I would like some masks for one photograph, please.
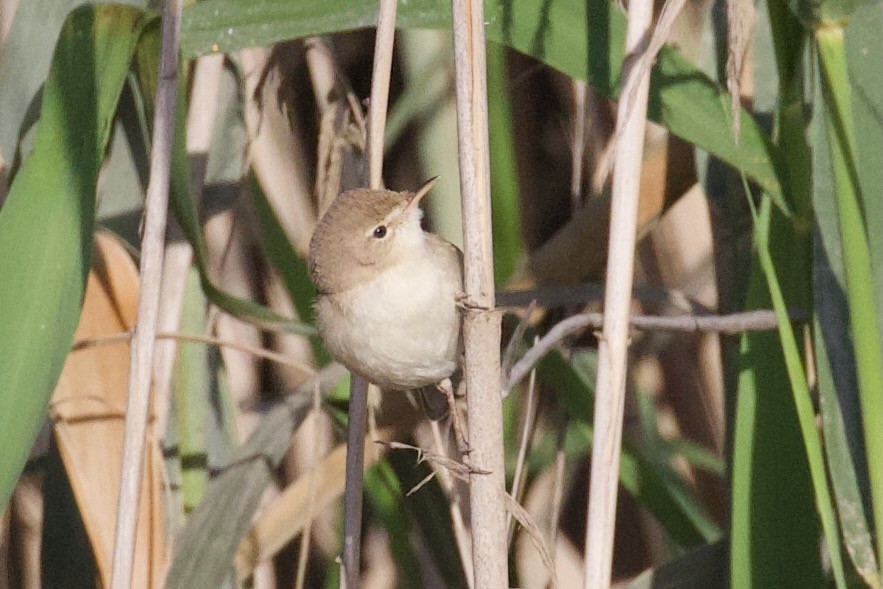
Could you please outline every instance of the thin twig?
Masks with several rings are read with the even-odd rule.
[[[449,497],[449,510],[451,515],[455,539],[469,589],[474,589],[474,572],[472,567],[471,550],[470,552],[471,539],[465,525],[459,491],[455,486],[454,482],[446,470],[432,465],[433,469],[438,475],[443,488]],[[437,420],[430,420],[432,438],[438,454],[446,454],[439,424]]]
[[[503,354],[501,362],[501,380],[504,382],[508,381],[515,358],[517,352],[522,339],[530,323],[531,317],[536,307],[536,300],[532,300],[527,307],[520,318],[519,322],[510,339]]]
[[[595,435],[592,451],[584,564],[584,589],[606,589],[610,586],[612,566],[614,527],[618,485],[629,329],[629,316],[633,276],[640,176],[643,150],[649,82],[649,69],[641,68],[638,57],[646,48],[652,17],[653,3],[649,0],[633,0],[629,3],[626,42],[627,57],[623,65],[623,82],[616,128],[615,162],[611,203],[611,219],[604,307],[603,335],[599,341],[599,357],[595,401],[594,426]]]
[[[534,431],[537,406],[536,389],[536,370],[531,370],[527,393],[522,431],[510,495],[518,502],[524,485],[525,472],[524,468],[529,443]],[[511,512],[508,518],[507,546],[511,546],[515,529]]]
[[[200,343],[233,349],[295,369],[310,377],[317,373],[312,367],[292,359],[285,355],[246,344],[215,337],[175,332],[157,332],[155,336],[157,340],[174,340],[193,343]],[[76,341],[70,350],[74,352],[97,346],[110,344],[128,340],[132,338],[132,332],[120,332],[113,334]]]
[[[560,416],[558,420],[554,478],[552,497],[550,506],[549,547],[550,555],[553,565],[553,570],[556,570],[557,544],[564,494],[564,484],[566,461],[566,457],[564,449],[567,429],[567,422],[563,411],[559,410]]]
[[[414,445],[394,441],[386,442],[378,440],[376,443],[388,446],[390,449],[399,450],[411,450],[417,452],[417,464],[426,462],[437,465],[444,468],[455,478],[467,482],[469,474],[489,474],[488,471],[483,471],[472,465],[450,458],[444,454],[438,454]]]
[[[145,216],[140,265],[140,294],[136,327],[130,353],[130,367],[122,465],[110,589],[124,589],[131,585],[141,483],[141,476],[150,400],[150,386],[163,261],[163,244],[165,235],[178,77],[178,53],[182,0],[167,0],[164,5],[162,19],[162,36],[149,183],[145,203]]]
[[[751,331],[772,331],[778,329],[778,321],[773,310],[756,310],[726,315],[699,316],[695,315],[655,316],[632,315],[626,319],[628,326],[635,329],[686,332],[710,332],[730,335]],[[526,353],[512,368],[503,386],[504,393],[526,377],[535,365],[547,354],[569,336],[589,328],[597,329],[603,326],[605,316],[601,313],[585,313],[572,316],[558,323]],[[802,314],[796,313],[791,318],[796,321],[802,319]]]
[[[471,452],[469,458],[471,463],[492,474],[470,477],[470,498],[475,586],[484,589],[508,588],[505,503],[502,499],[505,492],[502,414],[502,400],[499,389],[500,363],[501,315],[493,310],[495,295],[493,267],[490,192],[489,140],[488,135],[485,26],[482,0],[453,0],[452,7],[455,62],[458,142],[464,245],[464,286],[467,302],[463,322],[463,338],[465,351],[464,374],[466,383]]]
[[[566,307],[603,301],[604,295],[604,286],[595,282],[575,285],[553,285],[524,290],[504,291],[497,293],[497,306],[502,307],[527,307],[534,301],[538,306],[547,308]],[[698,314],[713,314],[714,310],[680,291],[660,288],[652,285],[636,285],[632,291],[632,296],[641,303],[667,306]]]

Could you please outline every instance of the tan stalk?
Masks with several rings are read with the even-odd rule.
[[[162,16],[162,39],[149,181],[145,204],[144,235],[142,242],[140,265],[140,294],[135,334],[132,342],[121,478],[110,589],[124,589],[131,584],[141,476],[150,399],[150,389],[163,260],[163,250],[168,204],[168,196],[178,79],[178,54],[182,0],[166,0]]]
[[[583,176],[586,140],[586,125],[587,85],[583,80],[573,80],[572,85],[574,105],[573,116],[573,138],[571,168],[571,187],[572,211],[578,210],[582,205]]]
[[[536,396],[536,370],[534,369],[530,374],[527,390],[521,435],[510,495],[516,501],[520,501],[523,493],[527,473],[525,467],[528,448],[536,426],[537,401]],[[510,511],[507,520],[507,545],[511,546],[515,531],[513,515]]]
[[[466,381],[471,452],[469,458],[471,465],[490,474],[475,474],[470,477],[470,502],[473,544],[474,585],[483,589],[506,588],[508,584],[502,414],[502,398],[500,388],[500,314],[494,310],[495,294],[493,271],[486,75],[486,52],[483,5],[480,0],[453,0],[453,19],[459,159],[464,243],[464,278],[465,296],[463,330],[465,352],[464,375]]]
[[[346,470],[346,484],[344,502],[344,532],[343,565],[344,575],[340,584],[348,589],[358,589],[360,584],[359,573],[362,518],[364,452],[364,434],[367,422],[367,407],[368,382],[354,373],[351,377]],[[368,146],[369,188],[382,189],[383,144],[392,62],[397,0],[380,0],[377,31],[376,35],[369,117]]]
[[[186,130],[188,155],[191,165],[192,194],[195,201],[199,202],[205,178],[205,171],[218,107],[218,96],[224,61],[223,54],[213,54],[200,57],[194,66],[191,98]],[[165,249],[161,293],[162,305],[157,323],[157,331],[176,332],[180,326],[185,288],[185,278],[192,263],[193,247],[183,238],[170,240]],[[167,339],[156,343],[153,375],[157,412],[157,432],[165,432],[170,404],[172,375],[178,343],[173,339]],[[170,232],[174,236],[176,230],[170,222]]]
[[[594,417],[594,429],[584,562],[584,588],[589,589],[608,589],[611,581],[613,546],[629,335],[629,316],[633,278],[639,195],[649,82],[649,68],[640,68],[638,56],[645,50],[650,33],[653,5],[649,0],[634,0],[629,3],[626,42],[626,59],[623,65],[623,83],[617,120],[611,212],[611,220],[605,293],[603,334],[600,339]]]

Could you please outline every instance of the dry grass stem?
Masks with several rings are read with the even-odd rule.
[[[515,356],[530,322],[537,305],[535,299],[530,302],[525,310],[521,315],[519,322],[510,339],[503,354],[501,362],[501,382],[507,382],[511,373],[512,367],[515,361]],[[503,398],[507,397],[511,389],[503,388]]]
[[[171,340],[195,343],[201,343],[241,351],[256,357],[268,360],[301,371],[305,377],[315,376],[316,372],[312,367],[281,354],[265,349],[216,337],[182,333],[168,332],[157,332],[155,336],[157,340]],[[132,332],[121,332],[98,337],[78,340],[74,344],[71,351],[74,352],[96,346],[110,344],[132,338]]]
[[[451,516],[455,539],[469,589],[474,589],[474,571],[472,567],[471,550],[471,538],[465,524],[462,509],[463,500],[460,489],[454,482],[446,469],[438,467],[431,463],[433,470],[439,477],[442,487],[449,499],[449,509]],[[429,420],[429,426],[436,453],[442,455],[446,454],[446,446],[443,440],[441,429],[438,421]]]
[[[368,121],[368,148],[369,186],[373,189],[379,189],[383,187],[382,175],[384,134],[386,122],[394,43],[397,0],[380,0],[372,75],[372,87]]]
[[[364,436],[368,414],[368,381],[354,373],[351,379],[348,430],[348,447],[344,504],[344,546],[342,559],[345,573],[345,582],[348,589],[359,589],[360,584],[359,573],[361,542],[363,488]],[[383,144],[394,38],[397,0],[380,0],[372,79],[368,140],[369,188],[382,189]]]
[[[164,242],[166,225],[172,144],[173,140],[178,76],[178,53],[182,0],[166,0],[162,16],[162,39],[153,133],[149,182],[145,203],[145,215],[140,264],[140,293],[137,324],[132,342],[122,469],[110,589],[124,589],[130,586],[132,577],[141,476],[150,399],[150,389],[162,272]]]
[[[735,140],[738,144],[741,116],[741,100],[746,93],[743,87],[745,64],[751,62],[751,45],[754,22],[754,4],[749,0],[727,0],[726,5],[727,29],[727,46],[726,77],[727,86],[730,96],[730,105],[733,118],[731,130]]]
[[[537,400],[536,395],[536,370],[531,370],[527,391],[527,400],[525,406],[522,431],[510,495],[517,501],[522,493],[526,474],[524,470],[529,443],[534,431],[536,423]],[[507,544],[511,546],[514,533],[514,527],[510,513],[508,520],[508,529]]]
[[[572,204],[572,210],[576,210],[582,206],[582,195],[586,134],[586,120],[587,88],[586,83],[580,80],[572,80],[573,96],[573,143],[571,153],[572,157],[571,164],[571,181],[570,185]]]
[[[616,128],[615,163],[611,204],[611,219],[604,307],[603,334],[599,341],[599,357],[595,401],[594,424],[595,435],[592,451],[584,565],[584,589],[608,589],[611,581],[615,516],[616,509],[629,335],[629,319],[638,218],[639,184],[641,173],[649,82],[649,66],[642,67],[641,56],[645,51],[651,25],[653,6],[649,0],[634,0],[629,3],[626,42],[627,57],[623,65],[623,82]],[[684,0],[673,0],[681,5]]]
[[[534,303],[538,306],[548,308],[574,306],[603,301],[604,295],[604,285],[593,283],[545,286],[534,289],[504,291],[497,294],[497,303],[499,307],[527,307]],[[644,304],[669,307],[688,313],[707,315],[714,315],[714,310],[680,291],[649,285],[636,285],[631,293],[634,299]]]
[[[502,398],[500,392],[500,314],[494,311],[495,297],[491,221],[486,59],[483,3],[479,0],[452,0],[458,140],[464,246],[464,285],[467,305],[464,312],[463,337],[465,352],[464,374],[466,383],[471,452],[468,457],[471,464],[491,474],[470,477],[470,499],[475,586],[487,589],[508,588],[505,508],[502,498],[505,493],[502,414]]]
[[[315,474],[318,463],[316,452],[312,453],[309,469],[307,520],[304,526],[304,530],[299,549],[297,568],[295,583],[295,589],[303,589],[307,569],[311,537],[311,531],[314,519],[317,487]],[[314,388],[312,416],[310,423],[311,434],[315,438],[319,433],[319,417],[321,410],[321,393],[318,380]]]
[[[504,494],[505,508],[510,515],[515,518],[518,522],[528,534],[531,540],[541,557],[551,576],[551,584],[553,588],[558,588],[558,582],[554,565],[551,553],[540,529],[528,512],[509,494]]]
[[[553,570],[555,570],[559,529],[564,497],[564,487],[566,460],[564,447],[567,424],[565,419],[561,419],[558,425],[557,446],[554,468],[554,475],[552,497],[550,508],[548,543],[550,548],[550,556],[553,563]]]
[[[660,13],[656,26],[645,47],[636,45],[634,49],[627,49],[628,56],[623,64],[623,72],[629,69],[629,78],[623,77],[623,84],[618,109],[617,121],[630,119],[634,109],[639,106],[638,101],[637,84],[638,80],[649,80],[649,74],[659,52],[666,42],[673,26],[687,0],[666,0]],[[617,123],[616,131],[605,151],[592,182],[596,188],[603,186],[617,161],[618,143],[622,141],[624,128]],[[646,114],[646,106],[640,111]]]
[[[342,559],[344,570],[342,581],[348,589],[358,589],[360,564],[362,521],[364,461],[365,447],[364,433],[367,425],[367,399],[369,382],[359,375],[352,372],[350,382],[350,392],[347,447],[345,473],[344,510],[344,535]]]
[[[331,107],[332,94],[337,82],[336,67],[327,41],[322,37],[311,37],[304,40],[305,57],[314,95],[319,112],[323,113]]]

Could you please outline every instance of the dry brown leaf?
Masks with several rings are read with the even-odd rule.
[[[607,195],[589,200],[557,233],[530,256],[526,272],[512,280],[509,288],[528,288],[538,285],[579,283],[600,276],[606,259],[611,198]],[[674,138],[670,138],[666,141],[656,141],[647,144],[642,167],[638,219],[638,238],[652,228],[662,214],[695,184],[696,178],[692,147]]]
[[[278,95],[281,82],[278,75],[266,74],[266,68],[270,66],[270,51],[265,48],[242,49],[241,57],[245,78],[245,120],[251,142],[249,152],[252,166],[264,192],[287,236],[300,254],[305,255],[316,219],[316,211],[312,201],[303,149],[297,131],[290,128],[291,121],[274,97]]]
[[[545,566],[550,577],[550,583],[553,588],[559,587],[557,576],[555,569],[555,565],[542,531],[527,510],[526,510],[510,495],[504,492],[503,497],[506,509],[518,522],[527,533],[542,561]]]
[[[261,514],[239,546],[235,558],[235,563],[238,579],[246,579],[257,565],[274,555],[299,534],[311,520],[311,516],[320,512],[342,496],[345,482],[346,444],[341,444],[329,453],[312,472],[307,472],[283,491]],[[386,445],[375,445],[370,435],[366,440],[365,467],[372,465],[385,453]],[[390,440],[397,428],[388,427],[377,431],[380,440]]]
[[[117,510],[129,364],[129,339],[85,348],[69,355],[50,404],[56,439],[86,531],[90,539],[102,584],[109,587]],[[94,338],[131,330],[135,323],[138,297],[138,272],[127,251],[114,236],[99,231],[96,235],[92,269],[89,273],[80,322],[75,333],[75,341]],[[161,587],[165,572],[166,556],[162,494],[163,465],[158,441],[152,419],[148,429],[148,450],[145,457],[138,522],[132,588]]]

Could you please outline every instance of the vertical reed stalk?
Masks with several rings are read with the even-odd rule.
[[[502,399],[500,387],[500,315],[494,311],[495,297],[492,249],[486,66],[483,6],[481,0],[452,0],[459,155],[464,247],[464,282],[466,301],[463,328],[465,351],[464,377],[466,381],[471,452],[469,456],[472,466],[490,474],[473,474],[470,481],[471,515],[473,541],[474,585],[483,589],[508,588],[507,564],[502,413]]]
[[[858,176],[855,132],[854,128],[849,74],[846,61],[844,31],[841,26],[830,25],[816,29],[815,35],[822,74],[821,82],[825,98],[825,110],[836,192],[847,300],[849,306],[851,330],[855,350],[856,368],[865,442],[878,561],[883,567],[883,356],[877,324],[877,313],[871,271],[871,259],[865,223],[862,218],[861,189]]]
[[[364,442],[368,408],[367,404],[368,382],[354,373],[351,377],[346,468],[346,481],[344,503],[344,517],[343,584],[348,589],[358,589],[360,582],[359,578],[363,496]],[[370,189],[383,189],[382,171],[383,163],[383,143],[388,101],[396,18],[397,0],[380,0],[372,76],[371,100],[369,109],[368,151],[369,185]]]
[[[614,529],[618,483],[629,333],[629,309],[631,302],[640,177],[641,172],[649,81],[649,69],[640,69],[638,56],[647,48],[652,16],[652,3],[648,0],[634,0],[629,3],[626,42],[626,59],[623,65],[623,82],[617,119],[609,248],[605,293],[603,333],[600,340],[594,418],[594,440],[592,452],[584,566],[584,588],[589,589],[607,589],[611,580]]]
[[[140,264],[140,292],[137,321],[131,347],[128,393],[122,466],[111,579],[111,589],[124,589],[131,585],[144,448],[150,402],[150,389],[162,272],[172,148],[174,136],[178,78],[178,54],[182,0],[166,0],[162,16],[162,39],[149,181],[145,203],[145,215]]]

